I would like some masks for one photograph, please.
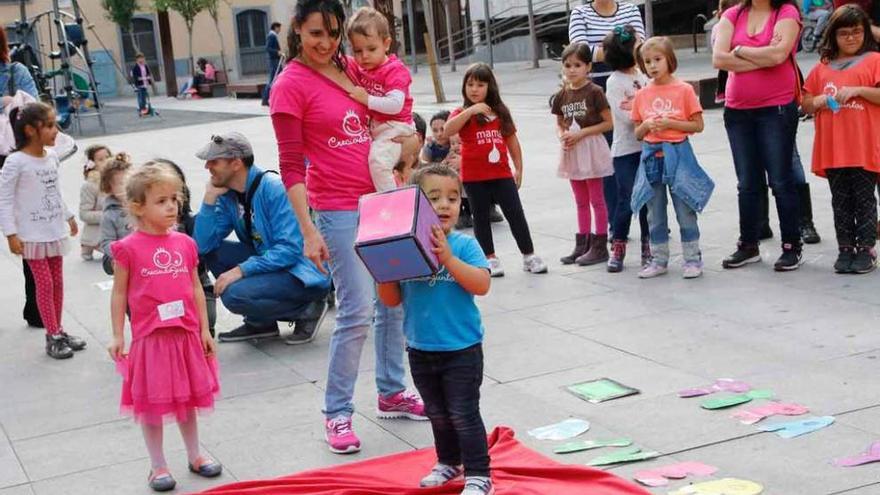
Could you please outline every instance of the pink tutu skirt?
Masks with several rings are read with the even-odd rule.
[[[59,240],[47,242],[33,242],[27,241],[23,242],[24,251],[22,255],[23,259],[35,260],[63,256],[68,252],[68,239],[64,238]]]
[[[133,341],[127,357],[117,363],[117,368],[123,376],[123,383],[120,408],[124,414],[132,415],[136,422],[150,424],[161,424],[166,421],[187,422],[191,410],[213,411],[214,399],[219,392],[219,374],[216,358],[205,356],[199,334],[179,328],[158,329],[144,338]]]
[[[568,150],[562,150],[558,170],[558,177],[570,180],[581,180],[606,177],[614,174],[611,150],[602,134],[585,137],[577,142],[574,147]]]

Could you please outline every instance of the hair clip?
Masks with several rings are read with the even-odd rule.
[[[618,36],[623,43],[627,43],[633,39],[633,37],[631,33],[625,29],[625,26],[616,26],[613,31],[616,36]]]

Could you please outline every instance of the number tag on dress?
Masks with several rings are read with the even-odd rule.
[[[177,300],[166,304],[162,304],[157,307],[161,321],[165,321],[184,316],[185,312],[184,305],[182,300]]]

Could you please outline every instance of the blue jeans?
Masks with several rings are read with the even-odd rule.
[[[775,197],[780,226],[782,243],[800,246],[800,209],[793,153],[797,128],[797,110],[795,102],[787,105],[745,110],[725,109],[724,120],[733,155],[738,182],[738,197],[740,221],[740,239],[744,244],[757,245],[762,219],[759,196],[763,193],[762,185],[768,181]]]
[[[609,214],[612,224],[613,240],[626,241],[629,235],[633,212],[630,205],[636,173],[640,164],[640,151],[632,154],[613,158],[614,173],[612,177],[616,182],[618,203],[613,217]],[[647,218],[647,207],[643,207],[639,213],[639,218],[642,240],[647,239],[649,235],[649,228]]]
[[[325,298],[329,290],[321,288],[306,288],[298,278],[286,271],[278,271],[247,276],[229,285],[220,297],[224,305],[230,312],[244,316],[245,322],[256,326],[268,326],[280,321],[295,321],[310,303]],[[219,247],[203,256],[204,261],[215,277],[237,266],[256,253],[253,247],[242,243],[224,240]]]
[[[483,354],[481,344],[466,349],[449,352],[429,352],[408,348],[410,365],[414,383],[424,401],[426,414],[431,422],[438,462],[451,466],[463,464],[466,476],[489,476],[490,462],[485,428],[479,408],[480,389],[483,379]]]
[[[138,108],[141,111],[147,109],[147,88],[143,87],[136,88],[136,92]]]
[[[381,303],[376,296],[375,282],[354,250],[358,217],[357,211],[317,211],[316,224],[330,251],[330,269],[337,296],[336,326],[330,342],[330,357],[324,411],[328,419],[341,414],[349,417],[354,411],[353,398],[362,349],[371,325],[374,329],[374,340],[376,356],[376,382],[379,394],[387,397],[405,390],[403,315],[402,307],[389,308]]]
[[[654,194],[648,205],[648,219],[652,249],[655,261],[662,266],[668,264],[669,256],[669,235],[667,209],[668,201],[667,194],[668,186],[662,182],[652,184]],[[683,201],[669,191],[679,227],[683,251],[684,261],[700,261],[699,241],[700,233],[697,221],[697,213]]]
[[[269,61],[267,71],[267,83],[262,93],[262,104],[268,104],[271,87],[272,86],[277,69],[280,60],[275,61]]]

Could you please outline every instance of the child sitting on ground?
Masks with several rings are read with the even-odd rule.
[[[457,173],[444,165],[433,165],[418,170],[410,180],[426,193],[441,222],[432,229],[433,251],[442,267],[436,275],[402,282],[379,284],[378,293],[383,303],[389,306],[404,305],[404,330],[413,380],[425,403],[425,411],[432,424],[438,462],[420,482],[421,487],[436,487],[448,483],[464,474],[465,481],[462,495],[488,495],[494,493],[490,472],[490,462],[485,428],[479,409],[479,391],[483,376],[482,325],[479,310],[474,301],[474,295],[485,295],[490,287],[489,264],[479,244],[471,237],[453,230],[458,217],[462,186]]]
[[[391,41],[390,30],[386,17],[375,9],[363,6],[353,16],[348,26],[347,33],[353,48],[356,78],[360,86],[354,88],[350,96],[370,109],[372,142],[369,155],[369,168],[375,189],[380,192],[395,189],[395,185],[392,171],[401,154],[401,145],[394,139],[413,135],[412,100],[410,92],[411,77],[407,68],[395,55],[388,56]]]
[[[100,228],[103,206],[100,191],[100,181],[101,171],[112,156],[109,147],[102,145],[92,145],[85,150],[86,160],[83,169],[84,181],[81,186],[80,193],[79,216],[84,225],[81,234],[80,242],[81,246],[81,257],[88,262],[93,259],[93,252],[99,249],[100,237],[101,233]]]

